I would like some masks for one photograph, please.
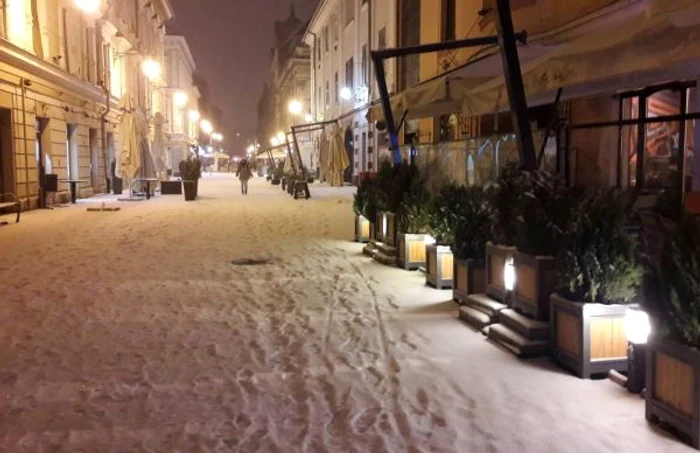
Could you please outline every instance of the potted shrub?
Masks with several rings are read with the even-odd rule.
[[[630,206],[627,198],[620,191],[613,189],[604,189],[591,194],[584,199],[577,210],[558,255],[556,263],[559,281],[558,292],[551,296],[550,312],[552,357],[558,363],[583,378],[588,378],[592,375],[606,373],[612,370],[627,371],[627,339],[623,326],[627,303],[635,298],[642,275],[642,271],[635,258],[635,241],[625,229]]]
[[[398,211],[397,227],[398,231],[397,261],[399,266],[407,270],[415,270],[426,265],[426,233],[428,228],[429,218],[430,197],[421,178],[417,177],[412,182],[410,190],[405,194],[403,202]]]
[[[426,245],[426,283],[439,289],[448,289],[453,287],[453,277],[454,267],[452,249],[455,231],[466,195],[467,188],[453,185],[447,185],[441,189],[430,205],[429,229],[434,242]]]
[[[465,302],[469,294],[485,293],[486,276],[485,257],[486,243],[492,233],[495,219],[494,210],[486,190],[480,187],[467,188],[462,208],[457,214],[453,252],[454,256],[454,282],[453,295],[455,300],[461,303]]]
[[[396,172],[395,168],[389,161],[383,161],[376,176],[376,200],[377,210],[375,216],[375,237],[376,241],[381,243],[385,242],[389,229],[388,221],[390,216],[386,216],[390,209],[389,204],[390,194],[393,186]]]
[[[501,169],[498,179],[490,188],[489,193],[494,212],[494,221],[493,234],[490,241],[486,245],[485,257],[486,277],[486,292],[488,296],[498,301],[506,303],[507,295],[514,289],[505,283],[513,283],[507,279],[505,274],[506,264],[512,265],[515,248],[516,226],[518,219],[518,212],[523,194],[527,189],[528,180],[516,162],[510,162]]]
[[[576,202],[576,198],[570,188],[559,177],[539,170],[538,172],[523,172],[525,190],[516,211],[515,234],[516,251],[514,255],[515,279],[512,301],[513,308],[538,320],[547,321],[550,313],[549,306],[550,296],[555,290],[557,279],[555,258],[569,225]]]
[[[661,421],[687,437],[694,448],[700,449],[700,220],[685,215],[680,218],[678,225],[665,233],[666,242],[658,257],[650,257],[648,265],[649,270],[644,285],[644,305],[651,317],[652,331],[648,345],[646,391],[646,417],[652,421]]]
[[[196,199],[198,190],[198,181],[201,176],[201,164],[199,159],[189,155],[187,159],[180,162],[179,167],[180,172],[184,189],[185,201],[192,201]]]
[[[354,199],[353,207],[355,215],[355,241],[361,243],[367,243],[371,238],[372,224],[369,219],[368,215],[368,205],[373,202],[369,199],[374,196],[374,180],[370,177],[362,180],[358,186]]]

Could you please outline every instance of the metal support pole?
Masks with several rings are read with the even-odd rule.
[[[308,180],[308,176],[307,173],[306,168],[303,163],[302,160],[299,147],[295,129],[294,125],[292,128],[292,133],[293,141],[296,153],[300,168],[301,172],[301,175],[304,179],[306,181]]]
[[[498,42],[500,46],[506,83],[508,91],[519,153],[522,166],[526,169],[534,171],[537,167],[537,159],[528,114],[528,109],[516,43],[516,36],[514,30],[510,6],[510,0],[497,0],[496,18],[498,34]]]
[[[373,51],[372,56],[380,96],[383,108],[384,116],[388,130],[392,155],[393,159],[395,165],[400,165],[402,162],[397,131],[391,106],[384,65],[382,56]]]
[[[550,121],[548,123],[545,133],[543,141],[537,161],[537,168],[539,169],[541,166],[549,139],[549,136],[552,130],[557,124],[559,120],[559,104],[563,90],[562,88],[559,88],[556,95],[554,103],[552,106]]]
[[[686,139],[686,129],[687,123],[683,121],[679,123],[679,138],[678,143],[679,149],[677,153],[678,158],[677,167],[677,196],[679,212],[682,212],[685,202],[685,161]],[[681,114],[687,114],[687,89],[682,89],[680,94],[681,110]]]
[[[646,126],[643,122],[638,124],[637,137],[638,135],[637,147],[637,151],[636,186],[637,191],[643,190],[645,186],[644,177],[645,150],[646,146]],[[639,113],[638,118],[643,119],[647,117],[647,99],[646,95],[641,95],[639,98]]]
[[[618,125],[617,155],[616,182],[616,186],[618,189],[622,188],[622,158],[623,130],[621,125]],[[624,100],[621,96],[619,99],[619,109],[618,120],[620,123],[623,119],[623,112]]]

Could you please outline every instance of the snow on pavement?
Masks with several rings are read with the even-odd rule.
[[[684,452],[693,450],[645,422],[643,401],[607,381],[580,380],[543,361],[519,361],[458,321],[450,293],[425,288],[422,275],[380,266],[360,254],[361,246],[350,242],[353,232],[350,190],[312,187],[313,200],[298,202],[260,179],[253,180],[248,198],[238,195],[237,183],[229,177],[216,176],[200,182],[201,200],[187,204],[179,197],[159,197],[147,202],[123,204],[121,212],[87,213],[85,207],[114,199],[97,197],[70,208],[28,212],[19,225],[0,227],[0,452],[497,452]],[[256,265],[233,265],[233,260],[264,260]]]

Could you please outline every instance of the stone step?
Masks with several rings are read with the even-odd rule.
[[[374,255],[374,259],[379,262],[383,264],[391,266],[395,266],[397,261],[396,253],[390,254],[386,254],[382,249],[378,249]]]
[[[465,303],[486,313],[490,316],[493,317],[497,316],[501,311],[508,308],[507,305],[501,303],[493,299],[485,294],[471,294],[466,299]]]
[[[508,327],[529,340],[536,340],[549,341],[550,327],[548,323],[531,319],[522,315],[511,309],[504,309],[499,314],[499,319],[500,323]]]
[[[549,349],[549,345],[548,341],[540,340],[530,340],[521,335],[503,324],[494,324],[489,327],[488,338],[505,347],[516,355],[523,357],[535,357],[548,354]]]
[[[363,247],[363,254],[370,257],[374,257],[378,249],[374,243],[374,242],[370,241],[368,244]]]
[[[389,245],[385,243],[378,243],[377,246],[379,250],[388,255],[392,254],[396,256],[397,255],[397,251],[396,247]]]
[[[464,321],[478,329],[481,329],[493,323],[493,318],[486,313],[482,311],[467,305],[463,305],[459,307],[459,318]]]

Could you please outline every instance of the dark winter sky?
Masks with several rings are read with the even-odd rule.
[[[226,137],[225,146],[240,155],[244,152],[246,140],[253,138],[256,124],[256,106],[269,68],[269,52],[273,39],[273,21],[285,19],[290,13],[290,0],[171,0],[176,16],[168,30],[185,35],[195,58],[198,73],[208,81],[212,97],[223,111],[226,118],[227,125],[217,125]],[[298,17],[309,18],[315,1],[311,0],[296,0]],[[241,137],[236,140],[236,133],[240,133]]]

